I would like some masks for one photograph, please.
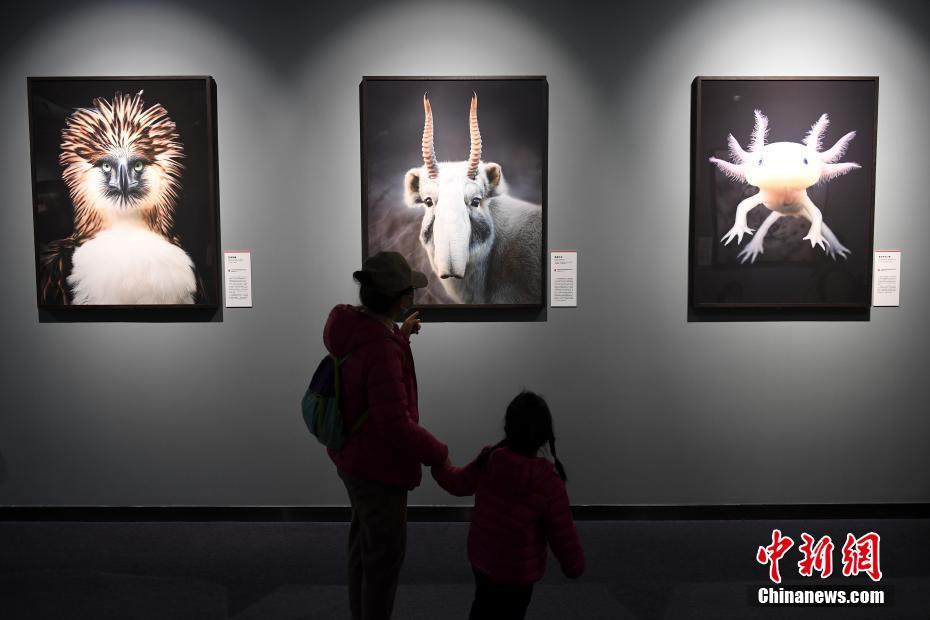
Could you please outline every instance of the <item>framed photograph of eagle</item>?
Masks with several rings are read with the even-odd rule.
[[[870,310],[877,132],[878,77],[803,77],[696,77],[692,85],[692,188],[689,289],[691,318],[748,320],[792,318],[806,320],[868,320]]]
[[[31,150],[37,299],[39,308],[217,308],[220,302],[219,233],[216,176],[215,83],[211,77],[32,77],[27,79]]]
[[[413,268],[427,275],[428,286],[416,291],[415,306],[425,320],[536,320],[545,304],[546,201],[548,126],[548,84],[545,77],[376,77],[364,77],[360,85],[362,160],[362,258],[386,249],[404,254]]]

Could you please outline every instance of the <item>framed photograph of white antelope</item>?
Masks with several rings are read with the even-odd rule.
[[[215,83],[211,77],[34,77],[27,80],[30,129],[37,295],[38,307],[51,310],[105,308],[138,313],[139,308],[218,308],[219,299],[219,233],[216,182],[215,128]]]
[[[730,314],[752,319],[756,309],[807,318],[868,318],[871,289],[878,85],[878,77],[697,77],[692,86],[693,101],[689,294],[691,311]]]
[[[365,77],[360,86],[362,161],[362,258],[386,249],[402,253],[413,268],[428,275],[429,286],[417,292],[416,305],[426,319],[453,317],[480,320],[507,310],[537,310],[545,306],[546,194],[548,107],[548,85],[545,77]]]

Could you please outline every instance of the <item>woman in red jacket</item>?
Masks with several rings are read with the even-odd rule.
[[[361,306],[339,305],[331,311],[324,330],[324,342],[330,353],[341,358],[349,356],[340,367],[340,409],[347,428],[357,428],[341,451],[328,451],[346,487],[352,508],[348,553],[348,571],[350,606],[353,620],[386,620],[390,618],[406,545],[406,515],[407,493],[421,483],[421,463],[430,466],[448,463],[448,447],[419,425],[416,376],[409,340],[411,334],[418,333],[420,324],[416,314],[403,318],[412,306],[414,289],[426,286],[426,275],[412,270],[403,256],[394,252],[381,252],[367,259],[354,277],[360,284]]]
[[[544,399],[535,393],[524,391],[509,404],[505,418],[505,439],[494,446],[486,447],[473,462],[461,469],[448,465],[432,467],[432,475],[444,489],[456,496],[475,495],[475,504],[468,536],[468,555],[473,567],[476,585],[470,620],[523,620],[532,595],[533,584],[542,578],[545,570],[547,544],[551,546],[564,574],[574,579],[584,572],[584,555],[572,516],[565,486],[565,471],[556,454],[551,414]],[[547,442],[555,464],[536,455]]]

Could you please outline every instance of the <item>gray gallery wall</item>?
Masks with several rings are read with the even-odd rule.
[[[550,85],[549,248],[576,248],[580,254],[580,307],[550,310],[541,322],[428,324],[415,340],[424,424],[450,443],[454,461],[462,462],[499,435],[504,405],[523,386],[542,391],[552,404],[573,502],[583,504],[768,503],[930,501],[930,351],[927,327],[930,212],[926,189],[930,127],[930,22],[922,3],[849,1],[753,2],[736,0],[635,3],[428,1],[235,6],[225,3],[100,1],[23,4],[0,25],[0,264],[3,272],[0,443],[0,505],[342,505],[345,495],[324,454],[303,429],[297,406],[308,373],[321,355],[321,324],[333,303],[354,300],[351,272],[360,260],[358,84],[362,75],[547,75]],[[225,311],[221,323],[40,323],[35,303],[26,75],[210,74],[217,81],[222,246],[253,251],[255,308]],[[696,75],[880,75],[875,247],[903,250],[902,308],[874,310],[870,322],[687,323],[686,306],[689,175],[690,83]],[[410,497],[413,504],[455,504],[430,479]]]

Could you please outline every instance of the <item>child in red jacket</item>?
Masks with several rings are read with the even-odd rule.
[[[584,572],[584,556],[572,516],[565,486],[565,471],[556,454],[551,413],[544,399],[535,393],[524,391],[509,404],[505,418],[505,439],[493,446],[484,448],[477,458],[465,467],[433,466],[432,473],[437,482],[450,493],[457,496],[475,495],[475,504],[468,536],[468,552],[477,586],[469,620],[524,619],[532,594],[533,584],[542,578],[546,564],[546,545],[551,546],[564,574],[574,579]],[[540,449],[547,443],[556,464],[537,456]]]

